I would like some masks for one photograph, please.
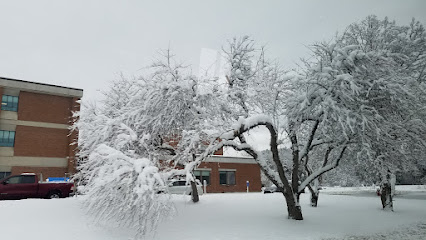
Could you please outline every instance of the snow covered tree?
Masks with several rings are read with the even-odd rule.
[[[97,219],[114,220],[123,225],[137,227],[139,236],[143,236],[155,229],[161,219],[173,213],[173,207],[167,194],[157,194],[166,188],[166,181],[175,176],[185,176],[192,186],[192,198],[195,203],[199,200],[192,171],[197,165],[194,161],[196,155],[210,139],[205,139],[208,128],[203,126],[204,106],[212,106],[210,94],[198,94],[196,80],[183,65],[175,63],[170,51],[165,51],[161,59],[157,61],[148,69],[146,74],[138,79],[122,79],[114,82],[110,91],[104,93],[105,98],[100,106],[92,105],[86,106],[80,115],[80,120],[73,126],[80,130],[80,152],[79,173],[75,178],[80,180],[81,190],[87,196],[86,203],[88,209]]]
[[[258,163],[264,175],[282,191],[287,205],[288,218],[303,220],[299,197],[306,187],[311,191],[311,206],[317,206],[319,194],[318,185],[322,175],[336,168],[342,160],[352,161],[358,166],[369,166],[366,172],[375,172],[371,168],[379,169],[383,180],[383,198],[383,206],[391,209],[390,172],[397,168],[412,168],[416,166],[415,156],[424,156],[426,143],[425,136],[426,107],[425,66],[425,34],[421,24],[414,22],[408,27],[399,27],[387,20],[381,21],[372,16],[360,23],[351,25],[344,34],[330,42],[316,44],[312,47],[313,57],[298,71],[285,71],[277,63],[266,59],[264,48],[257,48],[249,37],[233,38],[223,50],[229,64],[226,79],[203,79],[203,85],[185,66],[176,63],[169,50],[163,53],[163,58],[153,64],[148,73],[138,79],[125,79],[119,82],[107,93],[103,106],[87,108],[88,113],[75,125],[80,131],[81,162],[79,168],[86,195],[98,197],[89,206],[101,217],[122,217],[128,225],[128,220],[149,218],[152,225],[143,222],[140,233],[144,233],[157,224],[160,216],[148,211],[168,212],[172,207],[167,202],[168,196],[154,193],[170,178],[176,175],[186,176],[187,181],[193,186],[193,202],[199,201],[192,172],[204,159],[223,147],[230,147],[248,154]],[[147,204],[153,208],[140,208],[141,214],[132,215],[130,211],[121,215],[119,211],[121,205],[102,205],[102,199],[114,203],[120,194],[125,194],[130,205]],[[260,152],[256,150],[255,129],[261,128],[269,132],[269,150]],[[100,191],[106,181],[111,186],[107,192]]]
[[[206,95],[199,92],[198,80],[194,76],[190,74],[189,69],[181,64],[175,62],[174,56],[167,50],[162,54],[162,58],[153,63],[150,69],[153,72],[147,76],[142,76],[138,82],[139,87],[141,91],[133,96],[126,111],[126,115],[129,121],[138,122],[138,131],[148,133],[151,143],[153,153],[155,153],[157,158],[162,158],[162,169],[168,169],[171,178],[174,175],[185,175],[192,186],[192,197],[194,202],[198,202],[198,195],[194,177],[192,173],[197,164],[189,164],[195,161],[195,157],[209,140],[203,132],[209,127],[203,127],[202,123],[206,113],[205,106],[211,106],[211,98],[207,91]],[[176,167],[185,168],[180,171],[175,170]],[[167,159],[163,157],[169,155]]]
[[[230,110],[238,120],[224,123],[224,127],[232,124],[232,131],[222,127],[221,142],[215,146],[230,146],[253,156],[267,177],[282,190],[288,206],[289,218],[303,219],[298,198],[306,186],[312,191],[312,205],[316,207],[318,198],[317,180],[323,174],[337,167],[348,149],[358,152],[359,158],[366,160],[366,164],[375,165],[374,161],[390,167],[399,156],[407,159],[401,165],[408,167],[413,164],[407,157],[407,149],[413,148],[418,152],[424,152],[424,111],[416,111],[424,108],[424,54],[419,51],[424,48],[421,25],[413,23],[410,28],[404,27],[398,28],[399,32],[391,31],[398,39],[393,39],[389,32],[378,30],[389,39],[389,49],[378,48],[372,40],[363,41],[371,47],[349,41],[344,35],[331,42],[316,44],[313,48],[314,57],[298,75],[282,71],[275,65],[265,60],[262,51],[258,59],[253,58],[255,50],[247,37],[231,42],[227,54],[230,65],[227,94],[231,106]],[[270,154],[261,154],[255,151],[255,147],[246,141],[246,134],[253,133],[251,129],[265,126],[270,134]],[[280,157],[278,149],[284,142],[291,145],[292,158],[290,164]],[[400,46],[410,46],[418,51],[414,54],[409,51],[402,51]],[[319,163],[314,164],[309,161],[315,157]],[[234,88],[234,82],[239,82],[239,88]],[[417,36],[417,39],[404,37],[399,39],[404,36]],[[373,32],[361,36],[375,36]],[[383,171],[382,176],[387,176],[388,171]],[[386,40],[378,41],[386,46]],[[372,22],[365,26],[375,26]],[[414,141],[416,146],[407,143]],[[376,18],[368,17],[366,21]],[[389,205],[388,198],[384,202]]]
[[[223,146],[228,146],[240,151],[244,151],[250,155],[256,160],[263,172],[275,185],[283,190],[283,194],[286,200],[289,218],[299,220],[303,219],[299,200],[299,196],[307,185],[322,174],[336,167],[343,155],[351,136],[346,118],[349,114],[342,103],[336,107],[332,104],[340,103],[335,99],[344,95],[345,91],[352,91],[348,88],[333,90],[310,89],[306,90],[310,83],[311,78],[296,75],[285,72],[275,63],[268,61],[261,49],[258,58],[254,59],[255,49],[253,49],[250,38],[244,37],[230,42],[229,51],[226,51],[230,65],[226,95],[228,105],[224,104],[222,114],[231,112],[232,118],[226,118],[222,125],[216,127],[223,133],[218,136],[222,141],[214,143],[207,150],[206,154],[210,153]],[[303,177],[304,169],[302,163],[313,148],[322,144],[332,144],[333,156],[325,165]],[[253,128],[265,127],[270,135],[270,152],[257,152],[253,144],[248,142],[246,136],[252,132]],[[292,155],[290,162],[291,166],[279,155],[279,148],[290,142]],[[319,125],[323,138],[315,138],[319,133]],[[239,87],[235,88],[233,83],[239,83]],[[337,121],[341,121],[340,125],[334,125]],[[346,134],[338,133],[346,130]],[[315,104],[308,102],[313,100]],[[301,153],[298,148],[302,147]]]
[[[426,33],[423,25],[413,19],[409,26],[399,26],[394,22],[387,19],[381,20],[374,16],[370,16],[361,22],[350,25],[340,39],[338,44],[346,46],[356,45],[362,53],[368,56],[370,63],[358,77],[367,79],[362,95],[364,105],[375,109],[381,120],[375,132],[367,132],[363,133],[361,152],[366,155],[358,158],[362,160],[372,161],[375,169],[380,172],[383,208],[392,210],[392,184],[395,171],[400,170],[404,171],[417,170],[419,157],[426,155],[426,127],[425,108],[426,100],[425,96],[426,40]]]
[[[363,172],[379,172],[382,180],[382,203],[384,209],[392,209],[392,185],[395,181],[393,172],[397,169],[405,170],[414,169],[418,166],[418,157],[425,153],[425,126],[426,120],[424,114],[425,99],[424,70],[426,65],[425,56],[425,37],[423,25],[413,20],[409,27],[405,26],[399,26],[385,19],[381,21],[374,16],[369,16],[364,21],[350,25],[343,35],[328,43],[317,44],[312,47],[314,60],[307,64],[306,75],[310,86],[319,86],[336,96],[335,88],[343,94],[335,99],[332,107],[336,110],[336,106],[344,104],[340,112],[343,118],[337,118],[336,124],[342,125],[346,117],[346,127],[336,133],[343,133],[350,139],[352,156],[352,160],[359,166],[364,166]],[[315,188],[309,187],[312,193],[313,199],[317,198],[317,192]],[[313,165],[318,165],[327,160],[327,151],[323,160]],[[317,148],[312,153],[318,158]],[[319,92],[315,91],[311,96],[315,96]],[[350,91],[344,92],[345,87]],[[372,173],[371,178],[376,177]],[[308,167],[305,171],[310,172]]]
[[[149,153],[144,147],[146,143],[144,138],[136,134],[118,115],[114,118],[104,113],[108,110],[86,106],[80,115],[80,119],[75,125],[80,131],[80,160],[78,168],[79,191],[84,194],[84,206],[97,222],[109,225],[114,223],[119,226],[133,227],[137,229],[137,237],[143,236],[154,230],[161,219],[166,218],[174,212],[174,206],[170,203],[168,195],[156,193],[165,186],[164,175],[156,165]]]

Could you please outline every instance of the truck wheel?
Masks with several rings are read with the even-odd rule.
[[[51,199],[56,199],[61,197],[61,194],[58,192],[52,192],[48,194],[48,198]]]

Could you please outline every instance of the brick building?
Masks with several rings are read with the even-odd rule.
[[[237,192],[245,192],[247,186],[246,184],[249,180],[249,192],[257,192],[261,191],[261,183],[260,168],[254,159],[245,157],[233,157],[214,155],[203,161],[200,165],[194,172],[195,177],[202,182],[206,179],[207,185],[207,193]]]
[[[223,156],[224,152],[222,147],[201,163],[198,168],[194,170],[194,176],[204,184],[204,180],[206,181],[207,185],[206,189],[207,193],[243,192],[247,191],[247,181],[249,181],[249,191],[253,192],[257,192],[261,191],[261,172],[260,168],[253,158],[249,157],[239,157]],[[166,138],[165,140],[171,147],[176,147],[180,139],[175,136],[171,138]]]
[[[80,110],[77,101],[83,96],[83,90],[79,89],[52,85],[5,78],[0,78],[0,94],[2,97],[2,101],[0,113],[0,178],[12,174],[19,174],[23,172],[28,172],[41,173],[44,179],[51,177],[61,177],[75,172],[75,165],[74,165],[76,145],[69,145],[77,139],[76,133],[70,133],[69,128],[72,122],[72,112]]]

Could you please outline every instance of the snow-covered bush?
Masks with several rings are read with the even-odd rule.
[[[163,177],[157,166],[154,166],[153,162],[147,158],[137,158],[128,156],[122,152],[115,149],[104,144],[100,144],[89,156],[85,163],[81,165],[80,169],[83,179],[86,184],[83,191],[85,201],[84,206],[96,221],[108,225],[114,225],[114,223],[119,226],[130,227],[138,230],[138,237],[143,236],[150,232],[155,230],[160,221],[172,214],[174,210],[174,205],[170,202],[168,194],[158,194],[159,189],[163,189],[164,185]]]
[[[146,145],[147,135],[140,136],[124,122],[123,115],[111,114],[107,111],[112,108],[98,108],[91,106],[87,106],[83,109],[79,120],[75,125],[80,131],[80,150],[79,154],[81,158],[78,165],[78,172],[76,178],[81,186],[79,190],[84,196],[83,205],[88,212],[97,222],[108,225],[115,225],[136,228],[138,237],[143,236],[150,232],[154,232],[159,222],[173,214],[174,208],[167,194],[156,194],[164,185],[165,173],[160,170]]]
[[[160,189],[164,189],[164,182],[176,175],[185,176],[188,182],[195,186],[193,171],[200,161],[194,161],[195,155],[201,151],[202,145],[209,142],[205,133],[209,128],[203,125],[206,106],[214,106],[209,102],[211,98],[208,94],[198,94],[196,78],[185,72],[185,68],[178,64],[174,64],[169,50],[164,58],[154,63],[146,74],[138,79],[123,78],[114,82],[110,90],[104,93],[104,99],[100,105],[90,104],[84,105],[78,115],[79,119],[74,126],[80,132],[78,173],[75,177],[84,188],[80,188],[85,195],[85,206],[96,219],[108,222],[113,221],[118,224],[138,228],[138,236],[144,236],[150,231],[154,231],[159,222],[174,212],[167,194],[157,194]],[[199,201],[196,187],[191,194],[194,202]],[[184,169],[176,169],[177,166]]]

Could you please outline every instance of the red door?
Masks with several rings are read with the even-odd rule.
[[[0,184],[0,198],[5,199],[16,199],[29,198],[36,197],[38,188],[38,183],[36,183],[36,179],[35,175],[22,175],[18,176],[13,176],[8,178],[4,180],[2,184]]]

